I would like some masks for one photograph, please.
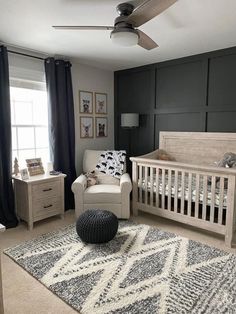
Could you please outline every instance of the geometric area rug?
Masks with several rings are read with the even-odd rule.
[[[116,237],[108,243],[98,245],[82,243],[77,235],[74,224],[23,243],[3,251],[11,258],[55,294],[79,312],[83,314],[123,314],[182,313],[205,314],[236,313],[236,255],[178,236],[172,233],[162,231],[150,226],[121,221]]]

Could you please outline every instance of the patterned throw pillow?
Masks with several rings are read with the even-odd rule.
[[[114,177],[118,179],[120,179],[123,173],[126,157],[126,151],[122,150],[118,151],[104,151],[100,156],[98,164],[96,165],[96,169],[100,172]]]

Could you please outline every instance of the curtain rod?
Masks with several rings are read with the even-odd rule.
[[[7,49],[8,52],[11,53],[24,56],[33,58],[41,60],[45,60],[45,58],[35,56],[24,53],[14,51],[10,50]]]

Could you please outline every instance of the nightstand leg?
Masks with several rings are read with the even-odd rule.
[[[28,230],[31,231],[33,230],[33,223],[28,223]]]

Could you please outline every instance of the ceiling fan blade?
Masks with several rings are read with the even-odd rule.
[[[136,8],[134,9],[133,13],[128,16],[126,20],[126,22],[131,23],[134,27],[138,27],[142,25],[150,20],[164,11],[176,2],[178,1],[176,0],[146,0]]]
[[[152,39],[143,32],[139,30],[138,29],[139,37],[138,45],[147,50],[149,50],[153,49],[157,47],[159,47]]]
[[[112,30],[115,28],[112,26],[51,26],[55,29],[60,30]]]

